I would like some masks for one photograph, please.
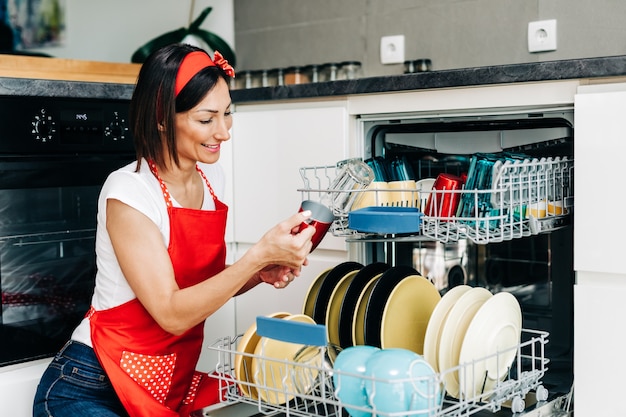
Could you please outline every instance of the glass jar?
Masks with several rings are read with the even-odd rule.
[[[419,60],[415,60],[415,66],[416,72],[427,72],[432,70],[432,61],[429,59],[417,59]]]
[[[333,81],[337,80],[339,71],[340,65],[339,63],[327,63],[323,64],[319,75],[321,81]]]
[[[304,72],[303,67],[297,66],[286,68],[285,73],[285,77],[284,79],[285,85],[309,83],[308,75]]]
[[[361,62],[357,61],[345,61],[340,64],[340,72],[338,78],[341,79],[348,79],[350,80],[360,78],[362,75],[362,69]]]
[[[310,64],[312,65],[308,65],[303,68],[304,73],[308,76],[309,82],[316,83],[319,81],[319,74],[320,66],[316,64]]]

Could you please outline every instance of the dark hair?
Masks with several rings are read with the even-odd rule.
[[[220,78],[229,81],[229,77],[220,67],[214,66],[206,67],[193,76],[184,88],[175,96],[174,87],[179,66],[186,55],[191,52],[204,50],[187,44],[173,44],[158,49],[149,56],[141,67],[131,101],[129,112],[130,124],[133,134],[137,160],[136,172],[139,170],[141,158],[145,158],[153,161],[158,165],[163,165],[167,157],[177,165],[179,162],[176,150],[175,125],[175,114],[187,111],[196,106],[215,86]],[[167,148],[168,155],[163,154]]]

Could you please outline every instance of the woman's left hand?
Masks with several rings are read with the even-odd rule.
[[[290,268],[285,266],[277,265],[270,265],[258,272],[258,276],[261,281],[272,285],[276,288],[284,288],[297,277],[300,275],[300,269],[296,270]]]

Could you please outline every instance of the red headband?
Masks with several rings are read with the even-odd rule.
[[[207,53],[200,51],[195,51],[186,55],[179,67],[176,79],[175,88],[175,95],[177,96],[187,83],[201,70],[207,67],[213,66],[217,66],[223,69],[229,77],[234,77],[235,73],[233,68],[221,54],[217,51],[214,52],[214,58],[212,61]]]

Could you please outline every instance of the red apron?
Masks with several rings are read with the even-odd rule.
[[[189,411],[201,408],[219,401],[217,390],[217,380],[195,371],[202,347],[204,323],[200,323],[180,336],[172,335],[161,328],[145,309],[138,300],[134,299],[117,307],[100,311],[90,310],[91,336],[94,349],[130,417],[143,416],[151,417],[189,415]],[[204,174],[197,168],[206,183],[215,203],[216,211],[208,211],[173,207],[169,193],[154,164],[150,164],[150,168],[159,181],[165,198],[170,224],[170,239],[168,249],[177,282],[180,288],[192,286],[213,276],[225,268],[226,247],[224,240],[227,212],[227,206],[218,200]]]

